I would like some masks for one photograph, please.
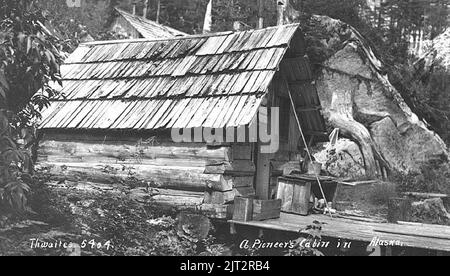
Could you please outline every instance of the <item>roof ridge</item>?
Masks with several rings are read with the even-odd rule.
[[[128,21],[135,20],[139,21],[139,23],[143,23],[158,27],[162,29],[166,29],[176,34],[181,35],[190,35],[186,33],[166,25],[157,22],[137,15],[132,14],[116,6],[116,7],[113,8],[123,16],[126,17],[130,17],[130,20],[126,19]],[[133,22],[128,22],[133,25],[134,25]]]
[[[300,26],[300,23],[294,23],[290,24],[286,24],[281,26],[272,26],[261,29],[256,29],[240,31],[227,31],[212,33],[191,35],[176,37],[169,38],[151,39],[146,38],[134,39],[109,40],[97,41],[81,43],[80,46],[89,46],[104,45],[124,43],[152,42],[167,41],[178,40],[182,40],[196,38],[206,38],[213,37],[224,36],[232,34],[248,32],[267,30],[275,29],[293,26]]]

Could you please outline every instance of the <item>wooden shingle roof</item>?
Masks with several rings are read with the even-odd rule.
[[[114,8],[120,16],[121,16],[135,28],[138,33],[142,35],[143,38],[150,39],[170,38],[180,36],[185,36],[189,35],[180,31],[169,27],[141,17],[136,15],[131,14],[118,8]]]
[[[299,29],[297,24],[235,33],[230,32],[161,40],[130,40],[107,42],[95,42],[81,45],[66,61],[60,68],[63,79],[62,97],[53,101],[50,107],[43,112],[41,129],[86,129],[143,130],[205,127],[218,128],[248,125],[252,121],[285,54],[295,34]]]

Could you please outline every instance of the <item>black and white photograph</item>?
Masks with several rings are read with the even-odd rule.
[[[174,257],[168,267],[177,272],[230,273],[248,271],[276,272],[280,261],[294,264],[296,256],[450,256],[450,0],[0,0],[0,256],[135,256]]]

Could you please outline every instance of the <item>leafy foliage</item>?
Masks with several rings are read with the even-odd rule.
[[[5,116],[0,114],[0,202],[6,203],[11,207],[13,207],[18,210],[26,210],[27,199],[24,195],[31,190],[27,183],[31,182],[31,176],[29,173],[31,172],[32,164],[29,151],[23,150],[18,147],[17,143],[11,139],[11,129]]]
[[[445,68],[434,68],[433,70],[424,72],[417,70],[415,66],[409,65],[400,65],[391,70],[390,79],[393,84],[408,102],[408,104],[419,117],[429,123],[431,128],[439,134],[443,138],[446,143],[450,145],[450,111],[448,107],[450,106],[450,76]]]
[[[48,30],[44,25],[46,19],[43,13],[33,5],[33,1],[25,0],[20,1],[6,0],[0,0],[0,8],[0,113],[0,200],[20,210],[24,210],[26,205],[26,199],[25,195],[30,189],[26,182],[31,180],[30,174],[32,170],[29,148],[32,144],[34,132],[32,128],[36,119],[40,118],[40,111],[49,105],[50,98],[55,97],[57,93],[51,86],[51,82],[57,82],[61,83],[59,69],[62,58],[57,47],[59,42]]]
[[[415,172],[406,174],[398,173],[392,177],[392,181],[398,184],[398,188],[399,192],[412,192],[435,193],[439,193],[450,194],[450,163],[431,163],[423,165],[420,172]]]

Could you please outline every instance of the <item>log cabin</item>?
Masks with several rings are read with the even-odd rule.
[[[117,34],[127,38],[134,39],[144,38],[149,39],[171,38],[179,36],[186,36],[187,34],[180,31],[145,18],[137,15],[129,13],[121,9],[116,7],[114,13],[115,11],[115,16],[109,30]]]
[[[323,139],[327,133],[306,50],[303,34],[298,23],[262,29],[237,32],[228,32],[153,40],[145,39],[83,43],[60,67],[64,86],[58,87],[62,96],[52,101],[50,106],[43,112],[39,130],[38,164],[49,171],[54,181],[86,182],[108,184],[123,183],[150,187],[153,192],[149,194],[155,203],[182,209],[204,210],[213,218],[228,218],[230,205],[236,196],[255,196],[261,199],[273,198],[278,178],[286,168],[299,168],[303,145],[294,112],[298,114],[304,132],[309,143]],[[264,107],[279,107],[279,126],[270,130],[279,142],[278,150],[267,153],[262,150],[266,142],[250,137],[256,121],[258,128],[272,124],[271,116]],[[212,133],[211,128],[217,138],[217,129],[224,129],[223,139],[209,140],[195,133]],[[182,131],[189,134],[185,140],[174,142],[174,131],[178,134]],[[289,96],[289,91],[292,95],[295,111]]]

